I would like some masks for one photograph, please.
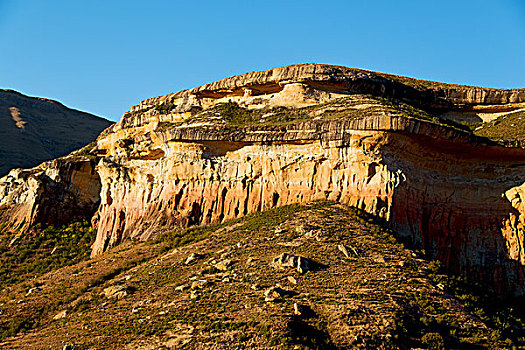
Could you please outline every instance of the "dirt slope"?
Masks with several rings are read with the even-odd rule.
[[[520,334],[515,333],[516,323],[498,329],[479,302],[474,308],[469,302],[476,296],[458,293],[456,280],[440,273],[436,263],[425,260],[396,241],[390,232],[383,229],[366,216],[339,204],[317,201],[303,206],[293,205],[254,214],[226,223],[173,232],[149,243],[127,242],[101,256],[36,277],[28,282],[4,288],[0,294],[1,329],[4,338],[0,345],[2,349],[57,349],[69,344],[84,349],[397,349],[426,348],[430,349],[459,348],[467,349],[508,348]],[[305,259],[291,267],[274,262],[284,253]]]

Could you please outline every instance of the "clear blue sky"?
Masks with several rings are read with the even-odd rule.
[[[302,1],[245,1],[91,0],[0,0],[0,87],[14,89],[30,95],[56,99],[71,107],[116,120],[131,106],[146,98],[189,88],[236,74],[296,63],[317,62],[343,65],[433,80],[493,87],[525,87],[525,0],[436,0]]]

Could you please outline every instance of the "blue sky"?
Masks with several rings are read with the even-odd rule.
[[[0,0],[0,87],[14,89],[30,95],[56,99],[71,107],[116,120],[131,106],[146,98],[189,88],[236,74],[296,63],[313,62],[336,64],[404,75],[425,79],[492,87],[525,87],[525,0],[484,1],[458,0],[423,1],[419,0],[319,1],[237,1],[97,0],[83,1],[61,0]]]

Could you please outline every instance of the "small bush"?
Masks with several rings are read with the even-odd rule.
[[[156,110],[162,113],[163,112],[168,112],[175,108],[176,106],[175,104],[168,102],[167,102],[155,106],[155,110]]]
[[[443,337],[438,333],[426,333],[421,339],[422,343],[426,345],[430,350],[445,350],[445,343]]]

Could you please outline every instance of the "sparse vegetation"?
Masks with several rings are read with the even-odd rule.
[[[32,233],[28,233],[17,238],[14,234],[6,233],[0,234],[0,259],[1,263],[0,270],[0,288],[14,284],[57,269],[63,266],[73,265],[89,257],[91,246],[95,238],[95,233],[88,222],[82,221],[59,227],[50,226]]]
[[[191,118],[195,120],[221,117],[228,125],[236,127],[241,126],[247,126],[256,124],[271,125],[285,125],[294,122],[304,121],[309,119],[308,114],[303,113],[303,109],[298,108],[276,107],[260,109],[249,109],[241,106],[235,102],[229,102],[225,103],[220,103]]]
[[[510,344],[518,345],[522,348],[525,348],[525,304],[523,297],[519,298],[514,298],[500,299],[481,285],[475,283],[467,280],[463,277],[453,274],[448,271],[437,261],[432,261],[429,265],[429,277],[433,282],[437,286],[449,293],[459,300],[470,311],[486,324],[494,329],[493,337],[506,340]],[[493,302],[498,299],[497,303]]]
[[[74,336],[84,347],[99,346],[133,346],[138,341],[161,345],[175,334],[191,344],[228,343],[232,348],[241,343],[248,348],[263,344],[276,350],[301,346],[313,349],[354,348],[397,348],[410,347],[434,349],[465,348],[508,348],[522,344],[522,330],[516,320],[521,311],[500,309],[500,304],[492,303],[495,312],[489,311],[483,297],[458,278],[443,270],[439,263],[422,259],[424,252],[413,254],[397,241],[393,232],[385,228],[371,216],[359,210],[328,202],[316,202],[305,205],[291,205],[251,214],[239,219],[219,224],[172,231],[148,243],[132,242],[78,267],[68,267],[52,285],[57,292],[25,296],[27,306],[21,314],[0,325],[5,338],[33,328],[37,333],[25,333],[21,339],[34,339],[32,334],[38,334],[41,343],[52,344],[57,329],[90,325]],[[323,268],[303,274],[273,268],[270,263],[275,256],[287,251],[323,264]],[[121,300],[107,299],[102,294],[104,288],[121,284],[134,287],[135,292]],[[264,289],[277,283],[295,293],[270,303],[264,301]],[[307,318],[294,315],[294,303],[306,304],[312,313]],[[224,258],[235,260],[226,271],[217,269],[214,264]],[[5,315],[14,311],[5,297],[0,300],[0,309]],[[67,321],[49,321],[59,310],[68,310]],[[25,293],[29,285],[14,285],[10,294]],[[336,248],[341,242],[353,253],[347,258]],[[193,251],[202,256],[190,264],[183,263]],[[192,281],[207,280],[204,288],[190,288]],[[261,285],[260,290],[250,288],[253,284]],[[41,302],[49,306],[40,312]],[[295,283],[288,282],[289,276],[294,276]],[[508,314],[516,319],[509,321]]]
[[[81,149],[74,155],[77,156],[85,157],[91,160],[96,160],[98,157],[94,154],[92,152],[95,148],[97,146],[97,142],[96,141],[92,142]]]
[[[484,123],[479,126],[474,127],[475,134],[492,139],[525,139],[525,111],[519,111],[504,115],[490,122]]]
[[[166,103],[162,103],[155,106],[155,110],[156,110],[162,113],[166,113],[169,112],[176,107],[176,105],[170,102],[164,102]]]
[[[370,95],[355,94],[312,106],[298,108],[290,107],[271,107],[259,109],[249,109],[240,105],[236,102],[219,103],[201,112],[195,114],[187,120],[179,122],[164,122],[159,125],[159,130],[164,130],[186,124],[199,123],[205,123],[207,127],[220,127],[224,131],[230,130],[235,131],[238,127],[255,126],[284,126],[309,121],[319,121],[363,119],[386,114],[402,116],[407,118],[427,121],[466,132],[471,132],[469,127],[450,120],[439,118],[423,110],[403,102]]]

